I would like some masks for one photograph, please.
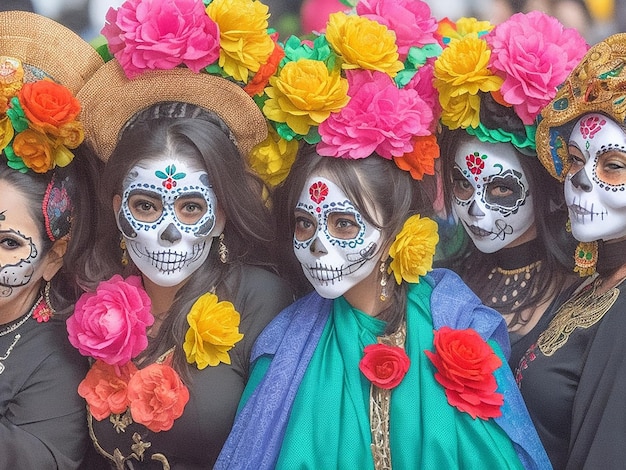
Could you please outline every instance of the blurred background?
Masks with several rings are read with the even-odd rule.
[[[448,0],[444,3],[440,0],[427,0],[431,7],[434,16],[439,19],[446,17],[455,20],[464,16],[471,16],[497,24],[503,21],[514,13],[535,10],[540,10],[556,17],[567,26],[576,28],[592,44],[616,32],[626,31],[626,0]],[[106,12],[110,6],[117,7],[124,0],[0,0],[0,10],[10,10],[15,9],[33,11],[56,20],[75,31],[87,40],[95,39],[103,25]],[[307,34],[321,29],[325,23],[329,13],[347,8],[337,0],[264,0],[270,7],[271,16],[270,25],[279,31],[283,39],[292,34]]]

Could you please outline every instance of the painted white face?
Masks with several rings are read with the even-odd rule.
[[[17,297],[22,295],[26,297],[34,289],[38,289],[41,276],[38,267],[43,259],[41,251],[42,241],[37,223],[30,215],[27,199],[6,181],[0,181],[0,191],[3,195],[0,204],[0,299],[9,298],[8,300],[18,302]]]
[[[306,183],[295,209],[296,226],[293,240],[295,254],[301,265],[306,276],[320,296],[330,299],[339,297],[368,277],[377,266],[377,260],[375,256],[379,249],[378,243],[382,233],[365,220],[345,194],[336,184],[324,177],[311,177]]]
[[[216,224],[217,202],[206,172],[197,166],[192,165],[190,160],[166,157],[159,159],[148,159],[140,161],[129,173],[124,181],[121,206],[117,216],[118,226],[126,241],[128,253],[139,270],[156,285],[167,287],[178,285],[189,277],[207,258],[212,242],[213,230]]]
[[[626,133],[618,124],[606,116],[598,114],[587,114],[577,122],[570,136],[568,148],[572,165],[565,180],[564,191],[572,228],[572,233],[577,240],[585,242],[617,239],[626,236]]]
[[[522,169],[518,156],[510,144],[500,143],[493,144],[480,142],[477,138],[459,145],[455,157],[455,166],[453,172],[453,209],[478,249],[485,253],[493,253],[510,245],[529,230],[534,222],[534,209],[527,179]]]

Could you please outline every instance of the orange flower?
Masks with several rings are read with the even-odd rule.
[[[16,135],[13,144],[13,149],[16,155],[19,156],[27,167],[38,173],[44,173],[54,167],[54,159],[48,138],[44,135],[31,129],[27,129]]]
[[[85,378],[79,385],[78,390],[78,394],[86,400],[89,406],[89,411],[97,420],[101,420],[112,414],[121,414],[126,410],[129,404],[127,393],[127,385],[131,377],[137,370],[133,363],[129,362],[121,367],[111,366],[102,361],[98,360],[93,365],[87,374]]]
[[[62,144],[67,147],[71,149],[75,149],[83,142],[84,138],[84,129],[82,123],[78,121],[74,121],[61,125],[59,128],[59,132],[58,136]]]
[[[431,175],[435,175],[434,165],[435,161],[440,155],[440,151],[435,134],[426,136],[419,136],[414,139],[414,146],[412,151],[400,157],[394,157],[394,161],[399,168],[405,171],[409,171],[413,179],[421,180],[425,174]]]
[[[136,372],[131,378],[128,384],[128,397],[130,404],[131,415],[134,421],[144,425],[153,432],[167,431],[172,427],[175,420],[182,415],[185,406],[189,400],[189,391],[173,368],[167,365],[156,363]]]
[[[285,54],[284,50],[277,42],[276,44],[277,35],[271,35],[275,43],[274,49],[268,60],[265,64],[261,65],[258,71],[243,89],[251,96],[261,94],[268,83],[271,76],[275,73],[278,68],[280,61],[284,58]]]
[[[80,111],[80,103],[67,88],[52,81],[48,80],[41,80],[24,84],[18,95],[19,100],[25,114],[33,128],[56,135],[58,135],[58,131],[59,127],[75,120]]]

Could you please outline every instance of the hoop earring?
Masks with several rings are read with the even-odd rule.
[[[387,301],[388,295],[387,286],[389,277],[387,273],[387,265],[386,261],[381,261],[379,268],[379,272],[381,273],[381,277],[380,282],[381,290],[379,298],[383,302]]]
[[[129,263],[129,259],[128,254],[126,243],[124,238],[122,237],[119,245],[122,252],[121,258],[121,262],[122,266],[126,267]]]
[[[218,240],[218,250],[219,258],[221,263],[226,264],[228,261],[228,253],[229,255],[228,249],[225,243],[224,242],[224,234],[223,232],[219,235]]]
[[[50,297],[50,288],[51,284],[48,280],[44,286],[44,290],[41,297],[38,301],[36,306],[33,312],[33,317],[40,323],[49,321],[51,317],[55,314],[55,311],[51,304]]]

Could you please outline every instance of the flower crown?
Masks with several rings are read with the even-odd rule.
[[[358,159],[374,154],[396,162],[401,169],[409,171],[415,179],[421,179],[424,174],[434,174],[434,160],[440,154],[434,135],[438,117],[437,95],[432,83],[434,58],[440,53],[441,47],[436,39],[437,23],[426,2],[411,0],[362,0],[358,3],[342,0],[351,10],[331,14],[324,32],[309,41],[293,36],[284,42],[285,57],[281,60],[276,74],[270,78],[264,95],[256,98],[273,127],[273,135],[286,151],[282,155],[266,151],[267,160],[282,175],[294,159],[289,150],[298,149],[294,142],[301,141],[316,145],[317,152],[323,156]]]
[[[439,93],[439,102],[442,108],[441,123],[451,130],[461,128],[485,143],[509,142],[524,154],[535,154],[536,119],[541,111],[554,97],[559,86],[584,55],[588,48],[586,41],[574,28],[566,28],[556,19],[538,11],[533,11],[527,14],[519,13],[495,27],[487,21],[478,21],[474,18],[462,18],[455,23],[446,20],[441,22],[439,31],[446,46],[435,62],[435,86]]]
[[[37,173],[45,173],[57,166],[63,167],[70,163],[74,156],[70,149],[74,149],[82,143],[84,136],[82,124],[76,119],[81,109],[80,104],[69,89],[47,77],[41,72],[42,78],[34,81],[28,80],[34,72],[26,73],[21,59],[5,56],[0,58],[0,67],[2,74],[0,81],[0,150],[4,153],[9,167],[22,172],[33,171]]]

